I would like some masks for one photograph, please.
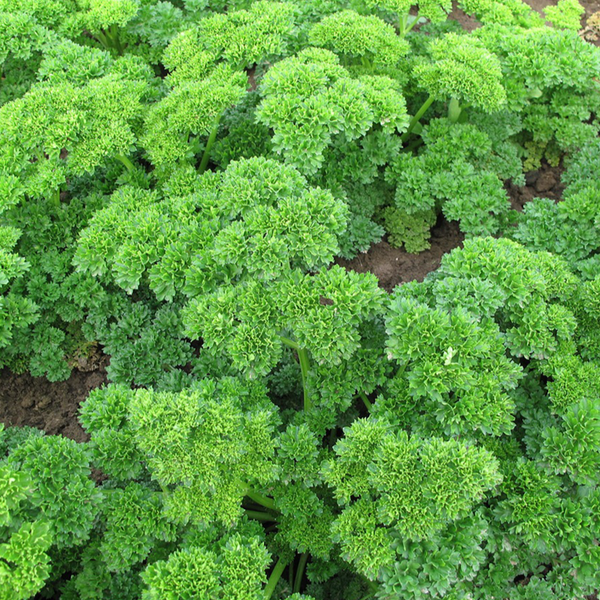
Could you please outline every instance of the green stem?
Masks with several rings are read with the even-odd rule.
[[[244,489],[244,495],[248,497],[258,504],[268,509],[272,510],[276,510],[274,500],[255,491],[250,486],[239,480],[237,482],[240,487]]]
[[[400,367],[399,367],[394,376],[394,378],[397,378],[402,376],[406,369],[408,365],[408,363],[405,363],[405,364]]]
[[[280,335],[281,341],[286,345],[291,348],[295,350],[299,350],[300,348],[299,344],[291,339],[284,336]]]
[[[253,490],[248,487],[246,490],[246,495],[255,502],[266,508],[271,510],[275,510],[275,504],[274,500],[257,492]]]
[[[297,569],[293,587],[293,593],[299,593],[304,572],[307,563],[308,557],[308,553],[303,553],[300,558]]]
[[[199,172],[200,174],[204,173],[208,165],[210,157],[210,153],[216,139],[219,127],[220,117],[213,126],[209,136],[201,162],[199,168]]]
[[[433,96],[429,96],[419,110],[413,117],[410,122],[407,130],[401,137],[401,141],[404,142],[407,140],[411,133],[414,128],[431,105],[434,100]]]
[[[404,30],[403,34],[405,35],[411,31],[412,29],[417,23],[420,17],[416,16],[415,17],[411,24],[406,28]]]
[[[57,187],[53,195],[53,199],[54,203],[57,207],[60,207],[61,202],[60,199],[60,187]]]
[[[460,116],[462,110],[460,105],[458,99],[452,97],[448,106],[448,118],[451,123],[456,123]]]
[[[114,47],[117,51],[119,55],[123,55],[124,50],[119,38],[119,33],[116,24],[112,24],[110,28],[110,33],[109,37],[111,40]]]
[[[372,408],[372,404],[369,400],[364,391],[361,391],[360,394],[359,394],[367,409],[370,412]]]
[[[244,509],[245,513],[248,517],[261,522],[275,522],[277,521],[276,517],[268,513],[260,511],[256,511],[247,509]]]
[[[100,32],[98,32],[92,35],[95,37],[106,50],[110,50],[111,49],[111,45],[107,37],[104,33]]]
[[[285,568],[286,564],[281,558],[279,558],[270,576],[266,586],[264,590],[264,600],[270,600],[270,599]]]
[[[305,348],[298,348],[298,354],[301,370],[302,379],[304,395],[304,411],[309,411],[312,407],[308,390],[307,382],[308,374],[310,367],[308,352]]]
[[[123,164],[130,173],[134,171],[135,170],[135,166],[130,159],[123,155],[118,154],[114,157],[118,160]]]
[[[301,370],[303,388],[304,406],[304,410],[308,412],[312,407],[308,390],[307,381],[308,373],[310,369],[310,365],[308,351],[307,349],[303,348],[296,342],[284,336],[280,335],[280,338],[283,343],[297,352]]]

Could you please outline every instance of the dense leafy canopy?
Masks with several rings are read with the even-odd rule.
[[[90,441],[81,444],[29,428],[0,428],[0,600],[58,597],[68,600],[271,600],[487,600],[491,598],[547,600],[585,597],[600,589],[600,183],[600,51],[577,35],[582,9],[576,0],[560,0],[541,16],[520,0],[461,0],[458,5],[483,25],[469,34],[447,18],[450,0],[310,0],[306,2],[255,0],[0,0],[0,366],[60,381],[99,349],[110,356],[109,385],[91,392],[78,414]],[[354,257],[382,238],[410,253],[425,250],[437,219],[455,220],[466,239],[423,282],[408,282],[386,294],[373,274],[348,271],[334,261]],[[562,162],[563,201],[536,196],[521,212],[510,206],[508,185],[524,185],[527,170]]]

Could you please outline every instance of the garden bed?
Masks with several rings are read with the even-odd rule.
[[[0,600],[102,600],[489,600],[595,600],[600,584],[600,28],[600,1],[428,0],[415,5],[403,0],[0,0],[0,449]]]
[[[107,383],[106,366],[109,356],[84,366],[84,370],[76,369],[68,381],[51,383],[45,377],[33,377],[29,374],[15,375],[5,369],[0,378],[0,423],[19,426],[27,425],[39,428],[50,434],[60,434],[80,442],[89,439],[76,418],[79,405],[87,398],[90,390]],[[453,249],[461,246],[464,236],[459,229],[456,222],[449,222],[442,217],[432,230],[431,249],[413,255],[402,248],[394,248],[385,240],[373,245],[366,253],[362,253],[353,260],[336,259],[337,264],[359,273],[374,273],[382,286],[389,293],[397,285],[411,281],[422,281],[428,273],[439,267],[442,256]],[[551,167],[545,162],[541,168],[526,174],[526,186],[508,185],[512,207],[520,211],[526,202],[536,197],[541,196],[560,201],[564,186],[560,181],[562,167]]]

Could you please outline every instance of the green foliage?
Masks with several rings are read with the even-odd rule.
[[[396,396],[393,402],[412,404],[420,400],[421,426],[436,431],[441,424],[446,435],[468,435],[476,429],[488,434],[509,433],[512,428],[513,403],[507,392],[515,386],[520,374],[515,364],[505,357],[505,348],[500,330],[489,322],[475,323],[469,313],[457,310],[450,314],[438,309],[432,309],[413,300],[404,299],[401,294],[392,303],[387,329],[389,336],[387,344],[388,358],[393,358],[402,365],[402,377],[392,389]]]
[[[0,544],[0,558],[3,562],[0,571],[0,582],[2,586],[0,596],[3,600],[20,600],[29,598],[42,587],[43,583],[48,576],[50,559],[46,553],[51,543],[50,524],[42,522],[25,523],[14,533],[10,537],[8,542]]]
[[[521,111],[524,131],[522,142],[533,154],[537,148],[538,158],[534,155],[525,165],[529,169],[539,166],[539,154],[545,154],[550,157],[579,148],[598,135],[599,125],[594,115],[598,114],[598,81],[597,76],[600,71],[600,51],[580,38],[575,31],[544,28],[516,31],[501,26],[488,26],[475,33],[483,42],[501,61],[509,109]]]
[[[509,209],[508,197],[501,181],[495,171],[496,164],[503,162],[502,154],[496,154],[496,149],[503,153],[503,140],[498,142],[474,125],[458,123],[453,124],[447,119],[435,119],[423,128],[422,137],[426,144],[425,148],[417,157],[407,153],[400,154],[386,169],[386,179],[397,187],[393,207],[386,214],[392,236],[401,235],[397,241],[404,244],[404,238],[415,238],[415,251],[427,247],[428,230],[435,221],[435,216],[440,208],[449,220],[458,220],[462,231],[470,236],[495,234],[503,229],[507,220]],[[409,216],[414,222],[409,225],[395,224]],[[410,227],[410,233],[398,231],[397,227]]]
[[[250,486],[265,487],[275,476],[273,433],[278,420],[275,408],[266,396],[264,388],[259,384],[244,385],[233,379],[219,382],[204,381],[197,389],[176,396],[166,393],[160,394],[139,390],[131,400],[130,411],[137,443],[148,458],[148,467],[156,480],[164,486],[174,486],[164,499],[167,512],[176,522],[218,522],[228,525],[238,520],[241,514],[240,502]],[[171,426],[177,422],[177,429]]]
[[[257,91],[248,92],[238,105],[226,110],[221,120],[221,130],[222,134],[216,141],[212,151],[212,159],[221,169],[226,169],[230,162],[244,158],[252,158],[258,156],[271,156],[272,148],[269,128],[255,121],[255,111],[260,98]]]
[[[237,368],[251,375],[265,374],[273,368],[281,356],[282,346],[281,331],[292,332],[300,347],[309,349],[316,361],[338,364],[344,359],[350,358],[359,346],[358,327],[380,307],[382,296],[374,277],[360,275],[334,267],[315,276],[303,275],[297,270],[291,271],[271,286],[252,283],[234,288],[220,289],[217,293],[193,299],[184,313],[188,335],[194,338],[202,337],[204,344],[213,351],[224,352]]]
[[[212,16],[202,20],[197,27],[185,31],[173,40],[165,51],[164,63],[172,72],[169,77],[173,85],[204,78],[217,62],[222,61],[234,68],[241,69],[285,53],[288,40],[292,35],[294,7],[290,4],[271,2],[267,0],[261,0],[252,4],[249,10],[240,10]]]
[[[36,22],[46,27],[53,29],[59,26],[67,20],[69,13],[76,12],[77,8],[76,3],[62,0],[2,0],[0,3],[0,10],[12,13],[21,13],[29,17],[31,22]]]
[[[115,59],[106,51],[87,46],[83,46],[66,39],[46,47],[38,71],[38,80],[50,83],[59,83],[68,82],[76,85],[82,86],[90,80],[109,75],[116,79],[124,80],[143,81],[154,87],[154,72],[145,62],[135,56],[129,55]],[[145,89],[143,96],[151,94],[151,90]]]
[[[159,64],[164,50],[175,36],[188,26],[187,15],[178,7],[167,1],[143,3],[137,13],[128,23],[122,35],[127,44],[127,50],[145,58],[152,64]]]
[[[28,500],[38,509],[40,518],[52,524],[53,540],[57,545],[68,547],[81,544],[87,540],[96,513],[95,500],[95,487],[90,478],[89,458],[85,448],[65,437],[32,437],[11,452],[6,464],[13,469],[23,471],[28,474],[36,489]]]
[[[37,320],[37,307],[32,301],[10,291],[10,286],[24,276],[30,268],[30,263],[14,252],[15,247],[21,234],[20,230],[10,226],[1,226],[0,231],[0,290],[4,293],[0,299],[0,347],[4,348],[10,345],[13,339],[13,331],[25,328]],[[7,209],[11,203],[19,202],[19,185],[16,179],[11,177],[4,177],[0,182],[3,194],[4,206],[0,207],[0,213]]]
[[[217,174],[208,173],[194,181],[193,186],[185,190],[186,195],[161,198],[157,192],[122,187],[107,208],[97,213],[81,236],[75,258],[77,266],[96,276],[110,275],[115,283],[129,293],[138,288],[143,277],[160,300],[170,300],[183,291],[189,296],[207,292],[221,285],[243,281],[258,274],[265,279],[273,279],[289,268],[315,269],[325,265],[333,258],[337,249],[336,238],[344,228],[346,208],[327,191],[308,187],[305,179],[291,167],[263,158],[255,158],[231,163],[225,172]],[[163,232],[158,241],[155,232],[159,226]]]
[[[122,81],[113,77],[107,77],[93,80],[83,87],[77,87],[67,81],[53,85],[41,84],[34,87],[24,96],[0,108],[1,145],[0,168],[3,172],[20,178],[23,190],[29,196],[50,198],[65,182],[68,177],[91,172],[105,161],[118,155],[127,155],[135,141],[134,127],[141,114],[140,98],[146,85],[139,81]]]
[[[176,539],[177,527],[163,518],[161,494],[141,484],[131,482],[124,488],[103,490],[106,497],[102,505],[102,523],[105,531],[99,547],[99,551],[108,571],[123,571],[142,561],[146,560],[157,541],[172,541]]]
[[[545,10],[553,27],[521,0],[462,0],[457,5],[484,24],[471,34],[445,17],[454,6],[447,0],[397,0],[280,2],[237,0],[0,0],[0,366],[62,380],[90,349],[109,355],[108,386],[92,392],[79,413],[90,440],[80,444],[30,428],[0,430],[0,598],[60,597],[67,600],[214,598],[293,600],[584,599],[599,590],[600,383],[599,91],[600,51],[577,36],[581,6],[567,0]],[[348,271],[333,263],[339,257],[352,258],[383,237],[411,252],[422,250],[439,215],[457,221],[466,238],[423,282],[407,282],[388,295],[373,274]],[[525,184],[524,173],[543,159],[566,167],[561,202],[536,197],[519,213],[511,210],[506,191]]]
[[[526,28],[533,28],[543,26],[543,20],[540,15],[522,0],[460,0],[459,5],[466,12],[475,16],[481,23],[488,24],[510,25]]]
[[[52,550],[77,546],[87,541],[97,512],[93,482],[89,478],[89,461],[86,449],[63,437],[45,437],[26,429],[22,432],[0,431],[3,442],[8,442],[8,457],[3,455],[0,461],[0,490],[2,499],[0,509],[0,598],[26,600],[42,589],[54,566],[51,562]]]
[[[404,99],[396,83],[385,76],[366,76],[353,79],[332,52],[319,49],[306,49],[294,57],[282,60],[269,70],[261,82],[259,90],[263,98],[257,112],[258,120],[274,129],[273,146],[278,153],[282,153],[287,162],[295,166],[304,173],[313,174],[323,165],[325,149],[332,144],[333,136],[342,133],[348,142],[364,136],[376,122],[389,132],[405,130],[407,121]]]
[[[453,98],[481,109],[488,113],[492,113],[502,108],[506,101],[506,95],[502,83],[501,66],[497,58],[480,43],[476,43],[473,38],[448,32],[443,38],[432,41],[429,50],[433,62],[429,64],[418,64],[414,70],[414,74],[420,86],[426,90],[430,96],[438,100],[445,100]]]
[[[559,0],[555,6],[552,5],[545,8],[544,13],[553,26],[559,28],[564,29],[577,30],[581,29],[581,19],[586,10],[582,7],[578,0]]]
[[[52,380],[66,379],[70,375],[71,368],[68,363],[84,341],[81,331],[81,321],[84,315],[83,307],[99,292],[92,279],[73,274],[71,264],[74,240],[87,219],[103,202],[102,197],[73,200],[68,205],[56,206],[43,198],[19,204],[4,213],[4,221],[8,227],[22,231],[15,248],[20,254],[28,257],[29,266],[26,275],[13,280],[4,295],[5,306],[20,306],[19,312],[14,314],[23,326],[15,329],[9,345],[2,349],[1,362],[14,368],[21,363],[34,374],[40,376],[45,375]],[[29,226],[35,221],[36,228]]]
[[[40,53],[46,44],[51,38],[50,32],[45,28],[41,26],[24,13],[18,12],[6,11],[6,8],[0,3],[0,63],[4,63],[9,56],[18,59],[33,60],[36,54]]]
[[[563,175],[563,180],[568,184],[563,194],[564,201],[559,203],[543,198],[536,198],[525,206],[517,222],[517,229],[511,232],[511,237],[532,250],[545,250],[562,257],[576,271],[581,272],[584,276],[587,274],[586,263],[597,254],[600,243],[599,197],[600,187],[595,179],[586,177],[587,171],[600,161],[599,147],[597,143],[591,143],[575,156],[571,165]],[[586,171],[581,172],[582,166]]]
[[[207,544],[208,539],[202,540],[202,546],[192,546],[172,553],[166,561],[159,561],[149,566],[142,577],[148,588],[142,594],[143,600],[158,600],[166,597],[189,598],[209,597],[217,599],[250,600],[261,600],[264,596],[261,585],[265,582],[265,570],[269,563],[269,555],[259,536],[232,532]]]
[[[104,473],[115,480],[137,479],[143,473],[142,460],[143,456],[134,444],[134,432],[128,420],[130,391],[124,386],[113,385],[108,388],[93,390],[81,408],[79,419],[81,423],[91,434],[90,448],[92,452],[93,462]]]
[[[0,11],[13,12],[19,11],[28,16],[31,21],[47,28],[62,36],[74,39],[80,38],[86,32],[96,39],[103,47],[122,54],[123,50],[118,35],[119,29],[125,26],[137,13],[141,5],[141,0],[3,0],[0,3]]]
[[[400,247],[404,246],[407,252],[412,253],[417,253],[430,247],[429,238],[430,230],[437,220],[437,215],[433,209],[409,213],[394,207],[387,207],[382,213],[385,229],[388,234],[388,242],[394,247]]]
[[[346,10],[328,16],[310,29],[309,40],[311,45],[329,50],[351,60],[362,60],[365,66],[373,65],[375,73],[379,69],[398,68],[401,59],[408,54],[410,46],[406,41],[398,37],[393,28],[377,17],[369,16],[362,16],[352,10]]]
[[[501,481],[496,461],[487,450],[472,448],[460,441],[431,438],[427,441],[408,436],[405,432],[392,433],[385,421],[357,420],[347,432],[344,440],[336,445],[337,461],[325,464],[325,479],[334,488],[336,497],[345,507],[334,526],[334,538],[340,541],[344,558],[356,566],[358,570],[371,579],[377,578],[382,571],[393,571],[395,557],[394,538],[418,541],[429,537],[455,520],[468,516],[473,503]]]
[[[581,150],[570,157],[566,160],[567,168],[561,178],[568,188],[570,193],[576,193],[594,183],[594,176],[596,169],[600,167],[600,142],[596,139],[589,142],[581,148]]]
[[[598,215],[598,188],[592,186],[575,194],[569,195],[565,201],[557,204],[552,200],[537,198],[526,206],[517,231],[513,235],[514,239],[532,249],[549,251],[561,256],[575,267],[579,261],[588,257],[597,250],[600,245]]]
[[[368,0],[367,6],[383,9],[406,19],[412,6],[418,6],[418,13],[420,17],[430,20],[435,23],[440,22],[446,19],[448,14],[452,9],[451,1],[445,0],[423,0],[419,2],[414,2],[411,0]]]
[[[316,184],[331,190],[335,195],[345,199],[350,212],[346,231],[340,237],[340,256],[351,259],[359,252],[366,252],[372,244],[379,241],[384,233],[384,229],[373,219],[378,219],[378,209],[390,202],[394,191],[381,175],[380,169],[394,158],[400,149],[400,142],[397,136],[382,129],[374,129],[361,139],[351,142],[341,139],[335,140],[334,144],[324,152],[324,163],[320,173],[316,174],[312,179]]]
[[[481,238],[465,242],[464,248],[456,251],[444,258],[439,276],[454,276],[489,280],[499,288],[495,294],[487,298],[484,305],[491,315],[495,315],[503,325],[504,341],[511,354],[518,356],[545,358],[563,350],[561,343],[573,335],[576,325],[571,311],[556,302],[566,302],[574,294],[578,280],[569,270],[567,264],[559,258],[545,252],[531,253],[512,241]],[[504,298],[502,305],[498,304],[500,298]],[[468,299],[467,306],[473,301]]]
[[[231,105],[237,103],[244,94],[245,86],[245,76],[226,67],[218,67],[203,80],[185,82],[175,87],[164,99],[153,105],[147,114],[144,128],[145,132],[140,141],[153,164],[157,167],[172,170],[177,164],[186,163],[194,164],[196,155],[199,150],[199,138],[209,135],[213,127],[217,126],[222,113]]]

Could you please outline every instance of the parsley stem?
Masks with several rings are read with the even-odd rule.
[[[266,586],[264,590],[264,600],[270,600],[270,599],[285,568],[286,564],[282,558],[279,558],[270,576]]]
[[[106,35],[99,31],[98,32],[93,34],[93,36],[106,50],[110,50],[110,45]]]
[[[368,411],[370,412],[372,408],[372,404],[369,400],[364,391],[361,391],[359,394]]]
[[[243,482],[238,480],[238,484],[243,488],[245,495],[258,504],[266,508],[271,510],[275,510],[275,503],[273,499],[259,493],[254,490],[247,484]]]
[[[125,156],[120,154],[118,154],[114,157],[118,160],[123,164],[130,173],[134,171],[135,167],[131,160]]]
[[[283,343],[297,352],[301,370],[303,388],[304,406],[304,410],[307,411],[311,409],[312,405],[308,391],[307,381],[308,373],[310,369],[310,364],[308,352],[307,348],[302,348],[298,343],[284,336],[280,335],[280,337]]]
[[[412,28],[416,25],[419,20],[419,16],[414,16],[409,26],[408,21],[410,16],[413,16],[408,13],[404,14],[399,20],[399,32],[401,36],[403,36],[410,32]]]
[[[293,593],[299,593],[304,572],[307,563],[308,557],[308,553],[303,553],[300,558],[297,569],[293,587]]]
[[[404,142],[407,140],[414,128],[431,105],[435,99],[430,95],[418,111],[412,118],[406,131],[401,137],[401,141]]]
[[[411,23],[408,27],[404,29],[404,35],[411,31],[412,28],[418,23],[419,19],[419,17],[418,16],[414,16],[414,18]]]
[[[275,522],[277,521],[276,517],[268,513],[260,511],[256,511],[247,509],[244,509],[245,513],[248,517],[261,522]]]
[[[295,350],[299,350],[300,348],[299,344],[291,339],[281,335],[279,336],[284,344],[291,348]]]
[[[304,411],[309,411],[312,407],[308,390],[307,382],[308,374],[310,367],[308,352],[305,348],[300,348],[297,350],[301,369],[303,387],[304,395]]]
[[[462,111],[462,109],[457,98],[452,97],[450,101],[448,107],[448,118],[451,123],[456,123]]]
[[[120,42],[118,30],[116,24],[112,24],[110,28],[110,32],[111,33],[107,32],[107,36],[111,41],[112,45],[119,55],[123,55],[124,51],[123,47]]]
[[[220,117],[213,126],[208,139],[206,145],[202,159],[199,168],[199,173],[201,174],[205,172],[209,162],[211,150],[215,142],[219,127],[220,121]]]

